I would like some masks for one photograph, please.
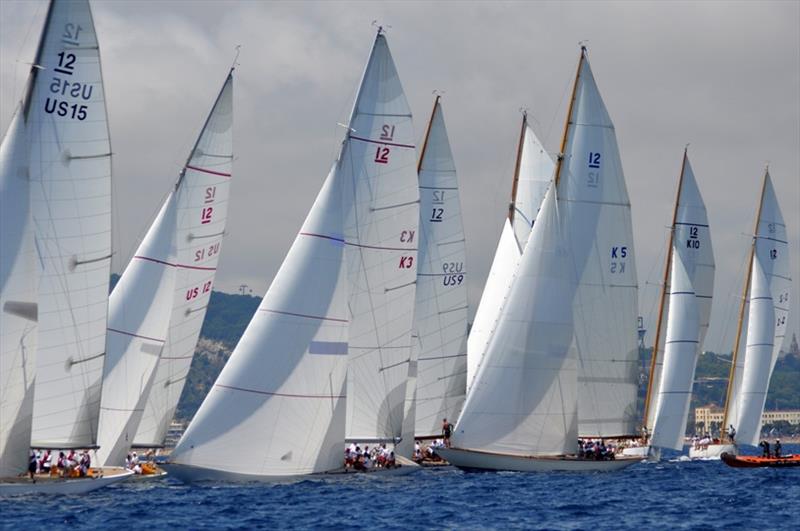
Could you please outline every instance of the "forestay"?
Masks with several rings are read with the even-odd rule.
[[[543,456],[575,453],[578,433],[577,359],[570,346],[572,339],[572,300],[575,290],[565,237],[560,228],[554,187],[550,187],[526,246],[508,299],[502,310],[499,322],[467,398],[453,438],[453,446],[506,454]]]
[[[630,208],[614,127],[598,90],[583,49],[564,139],[563,159],[559,164],[557,177],[559,207],[566,236],[571,246],[572,267],[579,281],[573,309],[575,328],[574,346],[578,353],[579,434],[586,437],[609,437],[635,434],[638,379],[637,318],[637,285]]]
[[[16,476],[26,470],[28,450],[31,435],[35,366],[37,303],[36,292],[38,276],[32,225],[25,131],[21,106],[15,113],[0,146],[0,390],[0,478]]]
[[[747,327],[746,350],[739,400],[739,409],[734,426],[737,431],[736,439],[740,444],[757,445],[761,430],[761,419],[771,376],[785,338],[789,311],[789,294],[791,286],[788,238],[786,227],[768,171],[765,175],[760,211],[755,238],[749,294],[749,318]]]
[[[676,212],[671,249],[672,256],[669,289],[669,310],[667,321],[663,372],[658,391],[651,445],[662,448],[683,449],[686,426],[696,365],[710,312],[713,289],[714,258],[706,209],[687,156],[685,155]]]
[[[327,471],[341,467],[344,449],[345,423],[345,382],[347,367],[347,295],[344,265],[344,240],[342,236],[341,187],[342,177],[339,160],[329,175],[302,228],[246,331],[170,458],[176,463],[257,476],[285,476]]]
[[[420,207],[419,234],[419,264],[417,276],[415,320],[417,333],[412,347],[416,350],[417,370],[415,410],[416,420],[415,435],[420,437],[440,434],[442,418],[455,420],[463,404],[466,391],[467,275],[465,264],[466,252],[457,177],[440,102],[437,96],[422,154],[419,173]]]
[[[42,271],[39,286],[37,363],[32,446],[61,448],[94,446],[96,439],[105,345],[111,250],[111,153],[98,45],[88,1],[53,2],[49,13],[32,84],[26,119],[30,145],[30,179],[37,250]]]
[[[413,235],[418,233],[419,199],[411,114],[384,35],[379,31],[367,63],[349,124],[348,136],[342,150],[340,162],[345,210],[344,225],[350,313],[349,353],[347,387],[347,439],[363,441],[396,439],[401,435],[410,358],[417,265],[417,243]]]
[[[176,277],[168,333],[147,397],[142,418],[134,439],[134,446],[159,446],[163,444],[187,377],[209,302],[225,232],[232,171],[233,78],[232,70],[227,77],[182,173],[175,195],[177,228],[175,233],[176,259]]]

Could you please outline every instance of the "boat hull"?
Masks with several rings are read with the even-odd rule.
[[[734,445],[728,444],[711,444],[704,448],[698,448],[690,447],[689,452],[689,457],[692,459],[719,459],[724,452],[733,455],[738,455],[738,450]]]
[[[134,473],[121,467],[103,467],[101,476],[80,478],[61,478],[37,477],[37,481],[33,483],[27,477],[10,480],[0,480],[0,498],[8,496],[37,495],[45,494],[52,495],[65,495],[84,494],[129,478]]]
[[[628,457],[638,457],[642,459],[648,458],[650,454],[650,446],[640,446],[638,447],[623,448],[622,455]]]
[[[451,464],[462,469],[531,472],[554,472],[558,471],[573,472],[616,471],[642,461],[640,457],[621,457],[614,460],[587,460],[570,457],[542,457],[501,454],[456,448],[439,448],[436,452]]]
[[[769,458],[754,456],[737,456],[724,452],[720,457],[723,462],[729,466],[736,468],[753,468],[770,467],[775,468],[796,467],[800,467],[800,455],[790,455],[780,458]]]

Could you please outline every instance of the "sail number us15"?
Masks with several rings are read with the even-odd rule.
[[[90,101],[93,91],[93,84],[71,80],[76,71],[77,56],[68,49],[56,54],[56,66],[52,67],[53,77],[49,87],[49,94],[44,101],[44,112],[73,120],[84,121],[88,116],[88,105],[81,102]],[[66,23],[62,36],[62,42],[69,45],[79,46],[78,38],[83,28],[72,23]]]

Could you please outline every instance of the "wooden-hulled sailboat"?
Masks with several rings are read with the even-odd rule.
[[[508,295],[508,291],[521,254],[547,189],[552,181],[555,164],[528,123],[527,112],[523,110],[511,195],[508,212],[484,289],[476,312],[468,339],[467,388],[470,387],[492,334],[497,324],[501,308]]]
[[[354,396],[363,401],[355,410],[370,417],[354,419],[354,426],[373,426],[376,421],[385,431],[371,430],[393,441],[400,435],[408,373],[416,264],[416,245],[410,238],[417,232],[418,214],[413,137],[410,115],[383,33],[379,30],[370,54],[340,153],[286,258],[234,352],[164,467],[181,480],[271,481],[343,470],[348,402]],[[395,393],[366,409],[387,387]],[[387,386],[387,382],[402,381],[400,389]],[[386,367],[369,365],[368,361],[387,363]],[[381,409],[389,398],[393,408]],[[390,356],[402,356],[396,364]],[[348,386],[357,388],[349,395]],[[409,435],[413,449],[413,430]]]
[[[755,446],[760,438],[762,416],[772,371],[785,338],[790,306],[789,295],[791,284],[787,230],[767,168],[764,175],[762,189],[748,261],[748,266],[739,311],[737,328],[727,391],[719,444],[690,449],[690,458],[719,458],[722,453],[737,455],[736,444]],[[735,432],[730,432],[730,426],[734,426]]]
[[[420,438],[441,437],[442,418],[454,422],[460,412],[466,394],[467,272],[465,265],[466,251],[457,176],[446,128],[440,98],[437,94],[418,164],[420,198],[419,243],[415,319],[416,323],[412,346],[417,364],[416,387],[411,382],[415,415],[415,437]]]
[[[52,1],[49,7],[35,60],[22,102],[0,147],[2,215],[1,325],[2,333],[0,360],[4,382],[0,406],[0,495],[88,492],[131,475],[119,466],[91,470],[88,477],[69,479],[38,477],[36,483],[14,477],[28,468],[28,447],[62,450],[95,448],[105,344],[111,245],[111,152],[98,45],[88,1]]]
[[[696,365],[709,323],[712,299],[715,268],[710,230],[705,206],[685,150],[681,170],[667,249],[667,255],[660,297],[654,344],[645,403],[643,427],[645,445],[625,449],[623,454],[647,457],[651,447],[682,450]]]
[[[151,390],[156,369],[171,329],[175,305],[180,306],[184,318],[186,302],[194,302],[202,296],[203,304],[192,318],[196,321],[190,331],[195,339],[202,323],[216,268],[208,265],[208,253],[217,261],[224,232],[232,162],[232,102],[233,80],[231,69],[184,167],[158,214],[110,297],[108,336],[99,422],[97,459],[101,465],[123,465],[134,441]],[[178,276],[181,271],[197,271],[202,275],[193,286],[186,286],[186,276],[181,277],[180,294],[176,293]]]
[[[548,191],[524,249],[511,289],[466,401],[451,442],[454,447],[437,450],[450,463],[463,468],[527,471],[557,471],[616,470],[637,462],[638,458],[599,460],[578,458],[578,436],[606,437],[627,435],[632,429],[629,417],[636,400],[636,284],[629,205],[613,126],[595,84],[585,52],[582,48],[554,183]]]

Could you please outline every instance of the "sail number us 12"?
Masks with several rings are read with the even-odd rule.
[[[44,109],[46,113],[55,115],[73,120],[84,121],[88,116],[88,105],[81,102],[92,100],[93,84],[72,80],[76,70],[77,56],[67,48],[55,54],[55,65],[52,69],[53,75],[52,80],[49,85],[49,93],[44,102]],[[72,23],[66,23],[63,31],[61,42],[65,44],[75,46],[79,45],[79,37],[83,29],[80,25],[76,25]]]

